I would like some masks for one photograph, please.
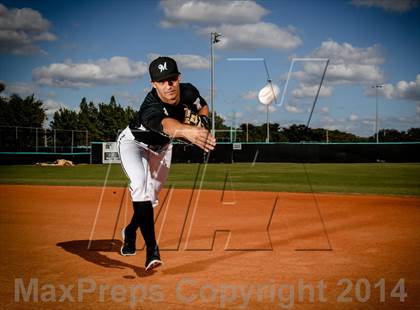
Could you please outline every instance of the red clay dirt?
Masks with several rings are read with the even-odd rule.
[[[260,192],[222,192],[209,190],[197,191],[177,189],[164,189],[160,196],[160,206],[155,209],[156,225],[164,266],[146,274],[143,267],[145,251],[139,234],[137,256],[123,257],[118,253],[121,246],[120,231],[131,217],[130,197],[127,189],[117,188],[0,185],[1,215],[1,276],[0,309],[278,309],[419,309],[420,293],[420,198],[390,196],[310,194]]]

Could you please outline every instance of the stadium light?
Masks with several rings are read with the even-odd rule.
[[[383,88],[383,85],[374,85],[376,86],[372,86],[372,88],[375,88],[376,94],[376,112],[375,123],[375,127],[376,143],[379,143],[379,139],[378,124],[378,90],[379,88]]]

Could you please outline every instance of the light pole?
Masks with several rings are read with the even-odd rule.
[[[266,116],[267,122],[267,126],[266,130],[267,128],[266,137],[266,143],[269,143],[270,139],[269,140],[270,135],[269,124],[269,104],[267,104],[266,110],[267,118]]]
[[[273,98],[276,102],[277,104],[277,96],[273,87],[272,81],[270,77],[268,67],[264,58],[263,61],[267,76],[267,81],[270,86],[273,96]],[[267,105],[267,111],[266,109],[267,117],[267,128],[266,143],[269,143],[270,139],[269,120],[269,106],[271,102],[270,101]]]
[[[375,88],[376,94],[376,110],[375,125],[376,143],[379,143],[379,139],[378,124],[378,90],[379,88],[383,88],[383,85],[374,85],[376,86],[372,86],[372,88]]]
[[[266,106],[266,138],[265,142],[268,143],[270,142],[269,115],[269,109],[270,105],[272,102],[277,100],[277,94],[279,93],[279,89],[277,85],[273,84],[271,79],[269,77],[267,80],[267,85],[263,87],[260,91],[258,95],[259,102]]]
[[[212,120],[211,131],[213,135],[214,137],[215,135],[215,119],[214,98],[214,49],[213,44],[220,42],[219,38],[221,35],[216,32],[211,32],[211,38],[210,42],[211,50],[211,106]]]

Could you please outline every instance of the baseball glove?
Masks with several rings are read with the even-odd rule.
[[[207,116],[203,115],[199,115],[196,113],[192,111],[187,107],[185,105],[184,110],[184,121],[183,123],[188,125],[205,128],[205,129],[209,130],[210,128],[209,120]]]

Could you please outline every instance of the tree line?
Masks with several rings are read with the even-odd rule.
[[[123,107],[117,103],[113,95],[108,103],[101,103],[87,102],[86,98],[82,98],[77,111],[61,108],[54,113],[52,121],[48,125],[48,130],[73,130],[86,131],[88,135],[87,142],[100,141],[115,141],[118,132],[127,126],[136,115],[136,111],[129,107]],[[371,142],[376,141],[375,135],[368,137],[360,137],[351,133],[335,130],[327,130],[323,128],[308,128],[301,124],[294,124],[288,127],[282,127],[277,123],[269,123],[270,142],[300,142],[304,141],[325,142]],[[33,95],[23,98],[15,94],[8,97],[0,96],[0,126],[43,127],[46,117],[41,101],[36,99]],[[242,124],[232,130],[225,122],[223,118],[216,114],[215,124],[218,141],[262,142],[266,140],[267,124],[256,125],[252,124]],[[411,128],[406,131],[401,131],[394,129],[383,129],[379,131],[379,142],[403,142],[420,141],[420,128]]]
[[[126,127],[135,116],[136,112],[129,106],[125,108],[118,104],[117,103],[114,96],[112,96],[109,103],[100,103],[96,106],[91,100],[88,104],[86,98],[83,98],[79,105],[79,108],[78,112],[63,108],[53,114],[53,119],[50,124],[50,129],[65,129],[86,130],[89,135],[89,141],[102,141],[106,142],[111,141],[115,141],[119,131]]]
[[[323,128],[307,128],[306,125],[300,124],[294,124],[288,127],[282,127],[277,123],[269,123],[269,141],[272,142],[376,142],[376,134],[368,137],[361,137],[354,134],[345,132],[338,130],[330,130]],[[420,142],[420,128],[411,128],[406,131],[399,131],[395,129],[382,129],[378,131],[379,142]],[[264,124],[257,126],[250,124],[241,124],[238,128],[242,131],[236,134],[237,140],[240,141],[248,141],[250,142],[265,141],[267,134],[267,124]]]

